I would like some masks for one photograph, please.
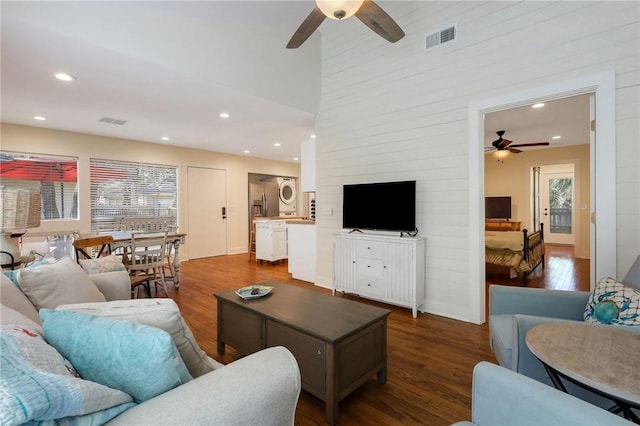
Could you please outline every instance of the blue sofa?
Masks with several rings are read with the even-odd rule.
[[[542,323],[566,321],[584,321],[583,315],[591,292],[567,291],[491,285],[489,289],[489,298],[490,314],[489,318],[490,344],[499,365],[552,386],[551,382],[541,363],[530,351],[525,342],[526,333],[531,328]],[[611,405],[610,401],[569,383],[567,387],[569,392],[600,406],[607,407]],[[622,281],[627,285],[640,289],[640,255]],[[640,333],[640,327],[623,327],[633,333]]]
[[[497,365],[486,362],[481,362],[474,367],[473,378],[472,403],[472,420],[455,423],[454,426],[551,426],[555,425],[568,426],[574,425],[587,426],[630,426],[632,423],[607,411],[524,376]]]

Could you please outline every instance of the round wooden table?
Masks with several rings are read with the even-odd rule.
[[[566,393],[566,389],[559,379],[560,376],[610,399],[615,402],[628,419],[638,423],[638,418],[631,412],[630,407],[640,408],[640,335],[629,331],[625,331],[623,326],[609,326],[575,322],[577,323],[549,323],[536,326],[527,332],[526,343],[533,354],[541,361],[555,386]]]

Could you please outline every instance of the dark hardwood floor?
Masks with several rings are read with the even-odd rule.
[[[388,320],[388,379],[385,385],[378,384],[374,377],[340,403],[339,425],[448,425],[457,421],[470,419],[472,370],[476,363],[483,360],[496,362],[489,346],[487,325],[476,325],[429,314],[421,314],[414,320],[409,309],[399,308],[349,296],[340,296],[358,300],[362,302],[384,307],[393,311]],[[247,254],[242,254],[186,261],[181,263],[181,288],[177,291],[170,289],[170,296],[177,302],[186,321],[191,328],[200,346],[212,357],[225,364],[241,357],[231,346],[222,357],[216,353],[216,338],[217,314],[214,293],[227,289],[232,289],[267,280],[275,280],[329,294],[329,290],[290,278],[286,262],[272,263],[247,262]],[[296,413],[296,425],[325,425],[324,403],[303,391],[300,397]],[[549,256],[546,268],[571,269],[563,265],[563,255]],[[559,280],[546,278],[547,271],[532,279],[542,282]],[[161,290],[158,297],[165,296]]]
[[[545,263],[544,268],[538,267],[533,273],[529,275],[527,282],[527,287],[552,289],[574,291],[589,291],[590,259],[579,259],[574,257],[574,250],[573,246],[554,245],[545,244]],[[509,278],[509,268],[492,265],[487,265],[487,273],[486,282],[492,284],[510,285],[521,286],[523,277]]]

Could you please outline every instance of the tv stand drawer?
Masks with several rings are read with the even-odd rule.
[[[369,240],[361,240],[357,242],[357,258],[383,259],[384,252],[385,248],[385,244],[381,242],[377,241]]]

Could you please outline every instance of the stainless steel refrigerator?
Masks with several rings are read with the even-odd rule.
[[[249,182],[249,195],[250,223],[253,223],[253,219],[257,217],[275,217],[279,216],[279,188],[277,182]]]

